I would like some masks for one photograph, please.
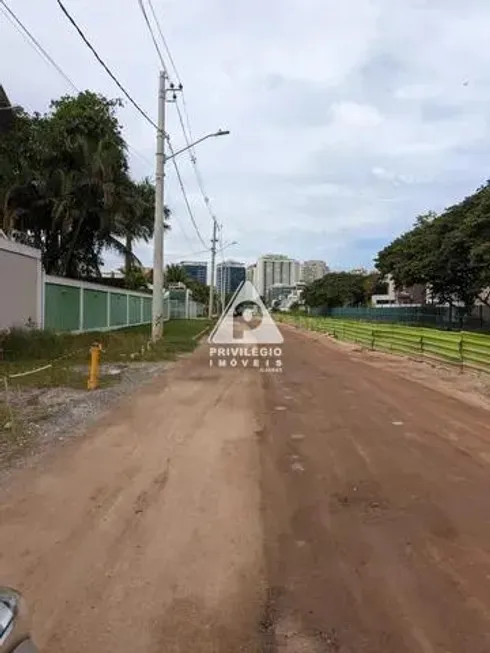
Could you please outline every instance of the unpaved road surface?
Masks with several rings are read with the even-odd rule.
[[[8,477],[8,487],[3,487],[0,514],[0,580],[23,589],[33,609],[34,631],[44,652],[235,653],[487,653],[490,649],[490,412],[369,364],[341,348],[321,344],[287,328],[283,374],[261,374],[258,370],[209,369],[206,346],[180,362],[166,375],[122,402],[82,438],[73,440],[38,462],[38,467],[23,469]]]

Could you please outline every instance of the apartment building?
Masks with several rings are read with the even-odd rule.
[[[284,255],[276,254],[267,254],[259,258],[256,265],[255,276],[255,286],[262,297],[266,297],[270,287],[278,284],[286,286],[292,286],[300,281],[301,271],[301,267],[299,261],[290,258]]]
[[[301,266],[301,280],[308,284],[312,283],[316,280],[320,279],[328,273],[329,269],[325,261],[321,260],[309,260],[303,262]]]

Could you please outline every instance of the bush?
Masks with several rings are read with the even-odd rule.
[[[66,350],[68,344],[67,339],[72,340],[74,337],[67,335],[61,336],[46,330],[19,328],[14,328],[0,333],[0,349],[3,350],[3,359],[9,361],[28,359],[49,359],[63,354]]]

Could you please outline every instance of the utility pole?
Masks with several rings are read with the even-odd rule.
[[[208,316],[210,320],[213,316],[214,312],[214,288],[215,270],[216,256],[217,234],[217,222],[215,217],[213,215],[213,229],[211,243],[211,265],[210,278],[209,297]]]
[[[164,229],[164,176],[165,154],[164,148],[165,144],[165,113],[166,91],[165,87],[166,79],[166,74],[162,70],[159,77],[158,110],[158,122],[156,156],[155,197],[154,236],[153,269],[152,314],[152,342],[158,341],[163,336],[163,301]]]
[[[226,291],[228,276],[229,275],[224,273],[226,268],[224,261],[222,262],[221,275],[221,309],[223,313],[225,309]]]
[[[223,225],[220,225],[221,256],[221,312],[224,313],[225,307],[226,294],[226,290],[229,284],[228,282],[229,278],[229,271],[225,264],[224,248],[223,239]],[[226,274],[224,273],[226,269]]]

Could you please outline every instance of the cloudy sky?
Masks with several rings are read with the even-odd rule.
[[[430,209],[438,211],[470,193],[487,179],[490,156],[490,49],[487,44],[490,27],[489,0],[271,0],[153,0],[186,93],[186,100],[194,138],[221,128],[231,130],[230,136],[204,142],[195,150],[205,187],[218,220],[224,225],[224,241],[239,241],[225,251],[228,257],[249,261],[266,252],[283,253],[299,259],[319,258],[338,268],[370,266],[377,250],[413,223],[415,216]],[[63,0],[99,52],[133,96],[155,118],[159,63],[136,0]],[[117,97],[121,94],[84,45],[53,0],[5,0],[78,87]],[[46,111],[50,99],[72,91],[62,76],[38,56],[0,12],[1,82],[12,100],[31,110]],[[165,244],[168,260],[207,258],[201,244],[188,217],[174,173],[170,167],[166,201],[174,212],[173,229]],[[128,105],[119,114],[131,152],[131,166],[134,177],[153,176],[154,130]],[[182,154],[179,163],[197,223],[206,241],[210,238],[211,222],[188,157]],[[168,105],[168,129],[176,149],[184,144],[174,105]],[[151,248],[144,244],[137,250],[145,264],[151,264]]]

